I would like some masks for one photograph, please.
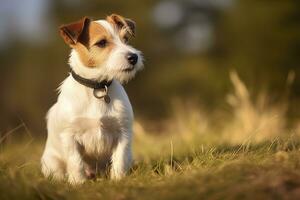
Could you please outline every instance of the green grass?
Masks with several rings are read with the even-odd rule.
[[[79,186],[72,186],[65,183],[59,183],[46,179],[41,175],[39,161],[44,143],[38,140],[29,143],[3,144],[0,150],[0,199],[76,199],[103,199],[107,200],[140,199],[247,199],[296,199],[300,197],[300,144],[297,138],[281,139],[261,143],[238,145],[223,144],[214,139],[204,139],[187,142],[178,138],[172,139],[165,137],[144,136],[137,137],[134,147],[135,163],[129,176],[118,182],[112,181],[101,176],[95,181],[91,181]]]

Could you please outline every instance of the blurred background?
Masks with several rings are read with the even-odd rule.
[[[45,114],[57,97],[56,89],[70,71],[67,62],[70,49],[58,34],[58,25],[78,20],[83,16],[89,16],[96,19],[104,18],[114,12],[134,20],[137,24],[137,36],[130,43],[143,52],[145,57],[145,69],[125,86],[134,108],[135,115],[145,129],[156,133],[164,126],[164,122],[177,123],[177,120],[167,121],[176,113],[184,117],[191,114],[186,111],[202,110],[204,121],[197,117],[194,123],[204,123],[205,118],[211,118],[210,126],[217,126],[218,122],[225,121],[234,114],[231,108],[238,100],[227,94],[235,88],[237,97],[246,102],[261,98],[262,93],[267,94],[269,101],[263,101],[263,106],[279,104],[284,105],[283,118],[287,120],[284,126],[292,126],[300,117],[300,83],[299,79],[300,69],[300,1],[292,0],[271,1],[267,0],[139,0],[114,1],[86,0],[0,0],[0,87],[1,93],[0,112],[0,134],[4,134],[21,124],[26,124],[27,129],[35,135],[46,135]],[[241,117],[241,113],[236,109],[236,118]],[[258,112],[252,118],[256,118],[262,113]],[[244,115],[250,116],[249,109]]]

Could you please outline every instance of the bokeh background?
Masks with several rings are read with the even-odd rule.
[[[133,46],[143,51],[145,58],[145,69],[125,86],[133,105],[136,118],[141,121],[144,128],[154,132],[161,129],[163,123],[174,114],[174,105],[177,106],[177,114],[184,118],[187,110],[200,109],[207,113],[217,113],[221,109],[224,113],[214,115],[211,125],[214,126],[231,115],[230,105],[225,98],[232,89],[231,81],[243,88],[242,80],[248,87],[247,93],[252,93],[250,99],[258,97],[261,91],[268,91],[268,105],[284,100],[285,104],[289,105],[284,113],[289,125],[299,120],[300,75],[300,1],[294,0],[269,1],[269,0],[139,0],[113,1],[87,0],[0,0],[0,88],[1,92],[0,111],[0,134],[4,134],[23,123],[34,135],[46,135],[45,122],[44,118],[47,111],[57,98],[56,89],[62,80],[67,76],[69,69],[67,62],[69,49],[58,34],[58,25],[78,20],[83,16],[90,16],[95,19],[103,18],[113,12],[132,19],[137,22],[137,37],[131,41]],[[239,79],[234,72],[229,78],[230,70],[236,70]]]

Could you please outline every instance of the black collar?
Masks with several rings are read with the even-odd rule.
[[[112,81],[112,80],[109,81],[105,80],[98,82],[99,81],[84,78],[77,74],[71,69],[71,74],[74,79],[79,83],[87,87],[91,88],[95,90],[103,89],[107,88],[111,85]]]

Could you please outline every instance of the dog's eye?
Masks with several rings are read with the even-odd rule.
[[[107,40],[105,39],[103,39],[101,40],[94,45],[96,45],[100,47],[101,48],[102,48],[106,47],[107,43]]]

